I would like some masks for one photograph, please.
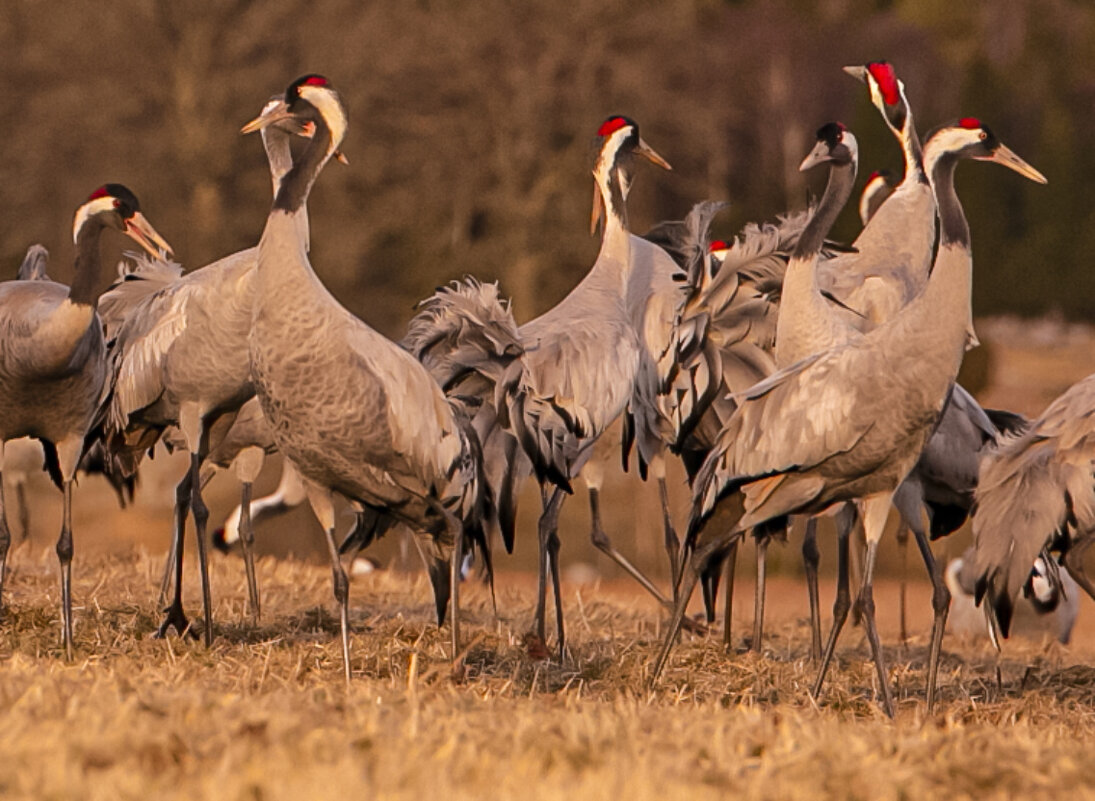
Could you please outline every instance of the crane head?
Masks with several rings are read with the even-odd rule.
[[[1043,184],[1047,183],[1046,177],[1002,143],[982,120],[967,116],[957,122],[942,127],[931,135],[925,148],[925,165],[934,165],[944,154],[954,157],[996,162],[1035,182]]]
[[[634,155],[640,155],[663,169],[672,170],[671,165],[647,144],[640,136],[637,123],[624,115],[613,115],[606,119],[597,130],[599,151],[593,174],[598,182],[608,183],[612,176],[618,177],[623,199],[626,200],[630,184],[630,163]],[[598,224],[605,214],[604,203],[597,185],[595,185],[593,208],[591,218],[591,233],[595,232]]]
[[[886,122],[899,135],[904,132],[908,121],[909,109],[905,94],[904,83],[898,79],[892,65],[884,61],[879,61],[860,66],[847,66],[843,68],[845,72],[862,81],[868,86],[872,102],[882,114]]]
[[[815,147],[805,158],[800,165],[799,170],[806,171],[819,164],[829,162],[839,165],[846,165],[858,162],[858,146],[856,138],[841,122],[831,122],[818,129]]]
[[[317,74],[307,74],[290,84],[281,100],[268,103],[261,114],[243,126],[240,132],[245,134],[260,130],[272,124],[291,124],[290,119],[302,126],[312,125],[311,131],[313,135],[321,123],[329,133],[328,157],[333,156],[343,161],[339,148],[348,127],[348,118],[344,104],[339,94],[325,77]]]
[[[81,231],[90,224],[109,225],[121,231],[135,241],[154,258],[161,258],[161,254],[168,256],[174,255],[172,248],[155,230],[141,212],[138,198],[125,185],[110,183],[97,188],[77,210],[74,217],[73,236],[74,242],[78,241]]]

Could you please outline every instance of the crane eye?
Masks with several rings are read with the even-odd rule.
[[[113,202],[113,207],[116,209],[121,208],[122,204],[122,202],[118,199],[114,199]]]
[[[984,131],[980,131],[979,136],[980,140],[985,141],[988,137],[988,133]]]

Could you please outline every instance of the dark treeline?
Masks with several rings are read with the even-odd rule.
[[[399,336],[414,302],[444,280],[466,273],[500,279],[522,321],[551,305],[577,281],[594,259],[597,243],[588,235],[593,131],[607,114],[624,112],[639,121],[646,139],[674,165],[673,173],[642,168],[630,205],[635,229],[684,213],[696,199],[724,198],[734,205],[718,222],[719,235],[801,204],[822,178],[796,173],[818,126],[834,118],[846,122],[861,140],[861,174],[884,166],[899,172],[900,154],[859,83],[841,73],[840,66],[888,58],[904,79],[922,135],[946,120],[973,115],[988,121],[1000,138],[1046,174],[1050,185],[1037,187],[996,166],[965,165],[958,176],[976,244],[976,312],[1063,313],[1083,319],[1095,312],[1095,192],[1095,8],[1086,0],[1014,0],[1008,4],[905,0],[670,0],[660,3],[603,0],[362,3],[358,0],[86,3],[8,0],[0,17],[0,84],[4,89],[3,154],[0,158],[0,276],[11,277],[26,245],[39,240],[53,251],[52,274],[63,281],[71,275],[71,214],[88,193],[106,180],[126,182],[189,269],[256,242],[269,206],[269,182],[259,141],[237,133],[271,95],[304,71],[328,74],[347,100],[352,124],[344,148],[351,166],[331,165],[312,196],[313,264],[335,294],[364,319]],[[836,233],[849,239],[856,233],[855,210],[848,209]]]

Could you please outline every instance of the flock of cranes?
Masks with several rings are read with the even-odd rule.
[[[913,534],[935,589],[926,703],[931,708],[950,594],[928,540],[954,531],[974,509],[975,547],[962,570],[992,629],[1007,634],[1015,600],[1034,586],[1043,606],[1075,591],[1059,567],[1095,597],[1081,563],[1095,526],[1091,452],[1095,445],[1095,384],[1090,378],[1070,389],[1036,421],[984,409],[954,381],[966,349],[975,343],[970,306],[972,263],[970,233],[953,183],[960,160],[995,161],[1036,182],[1046,180],[973,117],[942,126],[921,145],[904,85],[885,61],[845,70],[861,81],[902,149],[905,173],[895,187],[872,175],[859,206],[866,227],[850,248],[826,239],[857,182],[857,138],[841,123],[824,124],[800,169],[827,168],[829,181],[818,203],[764,225],[750,225],[730,242],[709,242],[709,228],[723,203],[700,202],[687,217],[638,236],[629,229],[627,207],[638,157],[670,170],[627,116],[611,116],[598,129],[592,226],[601,233],[600,252],[584,279],[553,309],[519,327],[497,286],[464,277],[424,300],[401,343],[391,341],[345,310],[318,279],[309,260],[308,194],[329,160],[338,159],[349,121],[339,94],[322,75],[305,75],[270,100],[242,132],[262,132],[275,200],[255,246],[183,275],[130,189],[107,183],[77,209],[73,232],[78,257],[71,288],[44,276],[44,255],[32,249],[19,279],[0,284],[0,439],[39,438],[65,501],[59,541],[64,648],[73,655],[71,485],[78,466],[105,471],[121,487],[134,476],[144,455],[161,441],[191,454],[176,491],[174,539],[162,589],[175,589],[159,632],[191,630],[181,602],[186,517],[194,517],[202,579],[205,642],[213,637],[202,488],[217,470],[232,469],[243,485],[240,512],[227,528],[243,545],[252,615],[262,609],[253,563],[251,486],[269,452],[285,456],[285,474],[271,506],[309,502],[324,531],[340,613],[344,676],[351,679],[348,584],[340,554],[367,545],[396,524],[409,529],[429,572],[440,626],[450,616],[453,659],[460,654],[459,588],[466,554],[474,552],[492,577],[492,543],[513,547],[518,489],[532,475],[541,489],[538,598],[529,652],[546,653],[547,590],[552,585],[558,658],[566,657],[559,561],[558,512],[578,477],[589,487],[593,541],[644,585],[672,614],[652,675],[658,680],[682,625],[704,629],[684,614],[697,583],[701,583],[708,621],[714,621],[720,577],[732,578],[738,544],[747,533],[757,538],[758,572],[754,649],[763,639],[764,559],[769,540],[784,539],[790,516],[808,516],[804,548],[818,696],[851,604],[849,538],[860,524],[868,544],[858,597],[887,714],[895,712],[875,621],[872,588],[878,546],[892,506]],[[603,432],[622,417],[624,456],[659,481],[673,591],[666,595],[613,547],[599,520]],[[838,520],[838,583],[832,630],[823,649],[817,582],[817,515],[830,513]],[[106,227],[121,231],[149,252],[99,298],[99,238]],[[664,461],[680,456],[694,496],[683,543],[673,528]],[[353,505],[356,525],[341,544],[335,535],[335,495]],[[0,492],[0,591],[10,537]],[[723,635],[729,640],[730,587]]]

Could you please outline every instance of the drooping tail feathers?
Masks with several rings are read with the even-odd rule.
[[[980,481],[975,496],[973,524],[975,550],[973,564],[978,604],[986,596],[995,613],[1002,633],[1007,634],[1016,597],[1027,580],[1033,563],[1044,548],[1065,552],[1088,538],[1095,529],[1095,484],[1091,467],[1095,454],[1095,431],[1090,422],[1095,413],[1095,375],[1083,379],[1060,396],[1022,433],[1002,437],[997,447],[987,451],[982,459]],[[1069,571],[1082,570],[1082,566],[1072,565]]]
[[[565,437],[559,432],[573,429],[575,424],[553,400],[539,397],[530,391],[523,361],[524,348],[508,303],[499,296],[498,286],[467,277],[443,287],[421,303],[401,344],[427,368],[470,428],[462,432],[468,445],[476,453],[475,482],[485,488],[466,501],[464,523],[498,527],[509,550],[512,546],[518,484],[527,473],[529,462],[538,475],[570,490],[563,455]]]

